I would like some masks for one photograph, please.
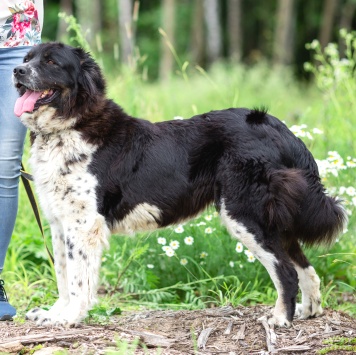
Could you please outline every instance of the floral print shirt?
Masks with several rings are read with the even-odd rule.
[[[0,47],[30,46],[38,44],[41,42],[41,36],[43,13],[43,0],[0,0]]]

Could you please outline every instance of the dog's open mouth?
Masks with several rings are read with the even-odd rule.
[[[30,89],[26,88],[25,93],[17,99],[14,110],[15,114],[19,117],[25,112],[32,112],[42,105],[50,103],[57,95],[58,92],[55,90],[49,89],[41,91],[34,91]]]

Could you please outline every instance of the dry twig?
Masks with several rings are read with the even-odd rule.
[[[207,328],[203,329],[198,338],[197,343],[199,349],[205,349],[205,348],[208,338],[212,332],[215,328]]]
[[[269,326],[268,321],[267,323],[267,318],[268,317],[264,316],[258,319],[262,324],[265,330],[266,334],[266,339],[268,352],[273,353],[275,352],[276,339],[276,335],[273,328]]]

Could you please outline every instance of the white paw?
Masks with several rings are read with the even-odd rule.
[[[301,304],[297,304],[296,307],[295,316],[300,319],[307,319],[311,317],[317,317],[323,314],[323,310],[320,304],[320,302],[311,302],[305,305]]]
[[[284,327],[288,328],[291,326],[291,322],[287,320],[287,319],[285,316],[281,315],[275,315],[268,319],[268,324],[271,325],[280,327]]]
[[[80,311],[79,307],[70,307],[68,306],[64,308],[57,307],[58,303],[48,311],[39,308],[35,308],[29,311],[26,315],[26,319],[33,321],[39,326],[43,326],[52,327],[50,326],[59,327],[68,327],[77,324],[85,317],[81,315],[85,313]]]
[[[47,317],[37,321],[36,324],[40,326],[53,327],[69,327],[77,323],[74,320],[68,319],[65,318],[57,315],[55,316],[50,316],[50,315]]]
[[[308,315],[303,312],[303,305],[301,304],[296,304],[295,317],[299,319],[304,319],[308,318]]]
[[[39,326],[65,326],[68,324],[63,319],[61,323],[57,321],[58,315],[57,313],[53,313],[51,310],[49,311],[38,308],[35,308],[26,313],[26,319],[33,321]]]
[[[26,319],[29,320],[36,322],[41,319],[46,318],[46,315],[47,317],[49,311],[38,308],[34,308],[32,309],[26,313]]]

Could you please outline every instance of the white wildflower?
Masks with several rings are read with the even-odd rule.
[[[189,236],[184,238],[184,243],[187,245],[191,245],[195,242],[194,241],[193,237]]]
[[[174,240],[170,242],[169,246],[174,250],[178,249],[180,245],[179,241],[175,240]]]
[[[243,250],[243,244],[239,242],[236,244],[236,250],[235,248],[236,252],[241,253]]]
[[[157,244],[164,245],[166,244],[166,238],[162,237],[158,237],[157,242],[159,243]]]
[[[188,264],[188,260],[186,258],[182,258],[180,261],[180,264],[184,266]]]
[[[171,247],[166,247],[166,248],[165,252],[168,257],[170,257],[174,256],[175,252]]]
[[[354,187],[350,186],[351,187],[347,187],[345,191],[347,195],[352,196],[350,197],[356,196],[356,189]]]
[[[351,159],[353,160],[349,159],[351,160],[347,160],[346,165],[348,168],[355,168],[356,166],[356,159]]]
[[[255,256],[254,258],[253,254],[248,254],[247,257],[247,261],[252,263],[255,262]]]
[[[176,233],[180,234],[184,232],[184,229],[182,225],[178,225],[174,230]]]

